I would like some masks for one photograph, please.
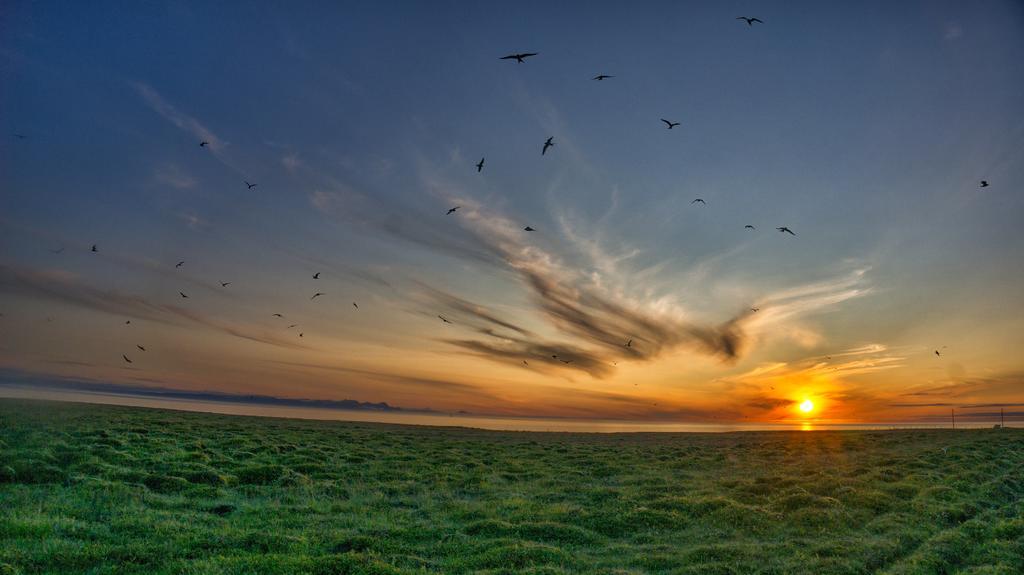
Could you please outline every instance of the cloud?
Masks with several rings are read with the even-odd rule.
[[[137,82],[132,85],[150,107],[160,115],[180,129],[193,135],[197,142],[202,141],[208,142],[210,148],[214,151],[220,151],[226,144],[209,129],[194,118],[180,111],[168,102],[155,90],[147,84]]]
[[[142,297],[93,287],[82,282],[76,277],[61,271],[45,271],[15,268],[0,264],[0,292],[39,299],[47,299],[119,316],[150,321],[168,325],[198,325],[239,338],[288,349],[311,349],[287,339],[231,325],[186,309],[171,305],[152,303]]]
[[[159,183],[179,189],[190,189],[196,186],[197,181],[192,177],[181,170],[181,168],[173,164],[169,164],[157,169],[154,175],[154,179]]]
[[[980,395],[1003,394],[1010,395],[1019,393],[1024,387],[1024,373],[1013,372],[990,377],[959,377],[951,378],[950,383],[914,389],[902,395],[908,397],[919,397],[940,396],[951,399],[976,397]]]
[[[302,166],[302,162],[297,153],[293,152],[294,153],[287,154],[281,158],[281,163],[289,173],[292,173]]]
[[[177,216],[184,221],[187,226],[192,229],[209,228],[209,223],[194,213],[190,212],[185,212],[177,214]]]
[[[554,239],[543,232],[523,233],[520,223],[484,207],[470,197],[454,194],[446,183],[427,179],[428,192],[448,206],[460,205],[459,213],[438,226],[436,214],[417,214],[414,208],[359,194],[340,184],[332,190],[316,190],[310,197],[311,204],[323,213],[351,224],[358,224],[462,260],[481,263],[513,275],[528,292],[541,317],[559,333],[562,342],[541,338],[515,323],[499,317],[481,305],[420,285],[430,298],[449,311],[462,315],[481,338],[450,338],[445,340],[467,351],[499,361],[550,360],[552,355],[570,355],[572,363],[560,365],[602,378],[611,373],[614,360],[650,361],[664,354],[683,349],[727,362],[738,360],[748,345],[748,326],[766,331],[767,327],[871,292],[865,281],[866,268],[857,269],[842,276],[773,293],[762,298],[758,315],[746,310],[720,321],[699,321],[677,305],[666,304],[666,296],[652,298],[639,289],[632,298],[616,287],[626,284],[616,266],[636,255],[635,249],[608,255],[597,242],[580,237],[564,219],[561,228],[568,231],[570,242],[591,260],[587,266],[568,261],[547,247]]]

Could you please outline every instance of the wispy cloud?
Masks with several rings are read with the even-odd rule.
[[[174,164],[168,164],[158,168],[155,172],[154,178],[158,183],[179,189],[189,189],[194,188],[197,182],[194,178],[186,173],[178,166]]]
[[[132,85],[140,95],[152,109],[181,130],[189,132],[196,138],[197,142],[202,141],[208,142],[210,148],[214,151],[219,151],[224,148],[225,143],[203,124],[193,117],[180,111],[164,99],[155,89],[144,83],[137,82]]]
[[[293,173],[303,165],[303,163],[297,152],[291,152],[281,157],[281,163],[289,173]]]
[[[16,268],[0,264],[0,292],[27,297],[56,301],[118,316],[144,320],[170,325],[201,326],[242,339],[289,349],[311,349],[308,347],[271,334],[236,325],[173,305],[153,303],[142,297],[94,287],[86,284],[75,276],[59,270],[40,270]]]

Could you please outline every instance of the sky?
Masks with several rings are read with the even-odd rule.
[[[345,399],[473,414],[683,421],[903,421],[948,416],[949,411],[1024,413],[1024,6],[1019,2],[476,2],[167,2],[13,2],[0,5],[0,365],[9,379],[45,377],[292,398]],[[523,63],[499,58],[517,52],[537,52]],[[738,15],[763,19],[749,27]]]

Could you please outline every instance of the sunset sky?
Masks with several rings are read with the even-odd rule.
[[[981,413],[1024,410],[1024,4],[1013,0],[984,2],[404,3],[45,3],[14,0],[0,7],[0,363],[4,382],[37,376],[299,398],[357,399],[413,408],[492,414],[684,421],[902,421],[948,415],[950,407]],[[522,64],[498,58],[514,52],[539,52]],[[739,15],[760,17],[765,24],[746,25]],[[660,118],[682,123],[668,131]]]

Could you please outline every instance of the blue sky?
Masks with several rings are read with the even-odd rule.
[[[28,372],[203,389],[370,401],[494,413],[660,417],[784,418],[791,404],[813,395],[833,418],[904,417],[897,404],[1024,401],[1021,358],[1024,141],[1024,8],[1017,2],[793,3],[475,3],[310,3],[286,8],[274,3],[12,3],[3,7],[0,61],[4,137],[0,149],[3,332],[0,353],[4,366]],[[154,350],[128,365],[121,358],[144,338]],[[518,51],[540,52],[522,65],[497,58]],[[542,157],[541,144],[551,135],[557,145]],[[748,28],[739,14],[765,20]],[[668,131],[659,118],[682,122]]]

